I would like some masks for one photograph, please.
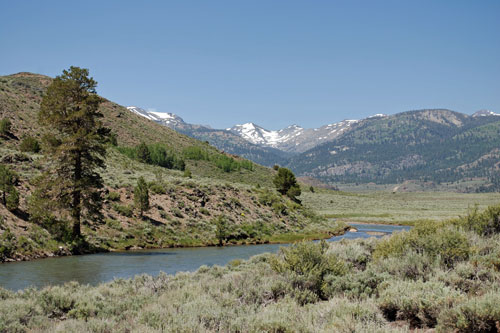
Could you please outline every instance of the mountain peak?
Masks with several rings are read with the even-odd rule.
[[[165,113],[153,111],[148,111],[139,107],[133,106],[129,106],[126,108],[130,111],[146,118],[170,127],[174,127],[179,126],[185,124],[184,120],[180,117],[175,114],[171,113]]]
[[[500,114],[492,112],[492,111],[484,109],[482,109],[472,114],[472,117],[490,116],[500,116]]]

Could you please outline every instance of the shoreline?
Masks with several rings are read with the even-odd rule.
[[[136,246],[132,246],[128,248],[118,249],[113,248],[107,249],[103,249],[93,252],[74,254],[66,249],[61,249],[56,252],[41,252],[28,255],[14,254],[14,258],[10,257],[0,262],[0,265],[19,262],[23,262],[53,258],[58,258],[70,256],[85,255],[114,252],[125,252],[137,250],[169,249],[174,248],[191,248],[218,247],[217,243],[208,243],[210,244],[196,245],[174,244],[167,246],[148,246],[144,247]],[[253,245],[272,244],[290,244],[299,241],[311,241],[331,238],[331,237],[343,235],[350,228],[347,226],[342,229],[328,232],[308,233],[288,233],[271,236],[270,239],[258,240],[240,241],[225,243],[222,247],[231,246]],[[282,239],[279,237],[285,237]]]

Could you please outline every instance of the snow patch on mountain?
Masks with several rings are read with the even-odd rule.
[[[148,111],[144,109],[134,106],[130,106],[126,108],[132,112],[161,124],[165,125],[169,127],[173,127],[180,126],[186,124],[182,118],[172,113],[165,113],[153,111]]]
[[[492,116],[500,116],[500,114],[492,112],[493,111],[487,110],[480,110],[471,115],[473,116],[471,117],[475,117]]]

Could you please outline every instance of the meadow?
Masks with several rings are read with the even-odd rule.
[[[313,192],[303,191],[301,197],[302,201],[320,215],[346,222],[360,222],[390,224],[415,225],[423,221],[440,221],[466,215],[476,206],[481,210],[488,206],[498,204],[500,200],[500,193],[467,193],[445,192],[398,192],[394,193],[389,191],[361,192],[351,192],[335,191],[317,188]]]

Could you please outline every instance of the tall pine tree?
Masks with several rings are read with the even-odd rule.
[[[40,124],[45,127],[47,133],[45,137],[46,141],[49,146],[47,153],[50,157],[52,166],[47,175],[46,189],[50,194],[70,216],[73,223],[73,237],[81,237],[81,225],[82,219],[97,219],[101,218],[102,199],[100,190],[103,186],[102,179],[97,170],[105,167],[104,159],[106,151],[105,143],[109,133],[109,129],[105,128],[99,119],[103,117],[99,110],[99,106],[102,100],[96,93],[95,89],[97,84],[89,75],[89,70],[71,66],[69,70],[64,70],[62,75],[56,77],[48,88],[42,101],[38,119]]]

